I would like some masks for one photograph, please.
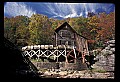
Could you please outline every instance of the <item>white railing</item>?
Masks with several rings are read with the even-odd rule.
[[[49,58],[47,57],[54,56],[54,60],[62,55],[62,56],[67,57],[66,52],[66,46],[65,45],[61,47],[61,49],[58,48],[58,45],[57,47],[53,47],[53,45],[37,45],[33,46],[28,46],[22,47],[23,55],[26,56],[33,57],[35,54],[39,59],[40,56],[44,57],[42,56]],[[48,53],[50,54],[47,54]]]
[[[59,45],[55,47],[52,46],[54,45],[35,45],[33,46],[28,46],[22,47],[22,51],[24,56],[34,57],[33,56],[35,55],[37,58],[42,57],[47,57],[47,58],[51,56],[55,57],[54,58],[54,61],[57,57],[58,59],[61,55],[65,57],[66,59],[67,57],[67,53],[66,55],[67,49],[68,47],[64,45]],[[94,51],[79,51],[83,54],[84,52],[84,55],[89,55],[91,52],[94,56]],[[74,50],[75,59],[76,58],[76,54],[77,55],[75,51],[75,47],[70,48]]]

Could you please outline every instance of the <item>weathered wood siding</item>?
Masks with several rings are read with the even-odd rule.
[[[66,26],[64,27],[59,31],[58,32],[57,34],[56,32],[56,44],[59,45],[67,45],[74,46],[75,44],[75,32],[74,34],[68,26]]]
[[[88,46],[87,39],[84,37],[78,34],[69,24],[65,22],[64,24],[63,24],[55,30],[55,42],[56,46],[59,45],[65,45],[77,47],[75,48],[80,51],[84,51],[84,48],[87,52],[88,50]]]
[[[82,37],[77,34],[76,34],[75,38],[76,36],[76,41],[75,39],[76,43],[76,49],[80,51],[83,51],[85,48],[88,52],[88,46],[87,39],[86,39]]]

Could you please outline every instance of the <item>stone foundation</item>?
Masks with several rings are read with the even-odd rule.
[[[107,41],[106,46],[101,52],[100,54],[95,57],[100,61],[98,61],[96,62],[94,66],[93,64],[93,68],[101,69],[106,71],[110,73],[110,76],[114,77],[115,61],[115,40],[109,40],[111,41]]]
[[[82,64],[77,63],[73,63],[59,62],[60,63],[54,62],[33,62],[34,65],[39,69],[54,69],[67,70],[83,70],[87,69],[87,66],[84,62],[83,64],[81,63]]]

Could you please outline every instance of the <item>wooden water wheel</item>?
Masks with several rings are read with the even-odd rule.
[[[69,51],[69,53],[67,55],[68,64],[69,63],[74,63],[75,61],[75,57],[74,50],[73,50]]]
[[[75,57],[74,50],[72,50],[68,52],[67,57],[68,63],[74,63],[76,60],[77,57],[77,59],[82,60],[82,53],[80,51],[76,50],[75,49],[76,57],[76,58]]]

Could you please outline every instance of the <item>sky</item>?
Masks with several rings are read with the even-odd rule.
[[[90,12],[92,12],[96,14],[104,12],[108,14],[111,12],[115,11],[115,5],[111,3],[57,3],[41,2],[6,2],[6,4],[4,6],[4,16],[10,17],[14,17],[20,15],[31,17],[34,14],[42,14],[48,16],[50,18],[64,19],[70,17],[70,18],[82,16],[85,17],[87,17],[87,13]]]

